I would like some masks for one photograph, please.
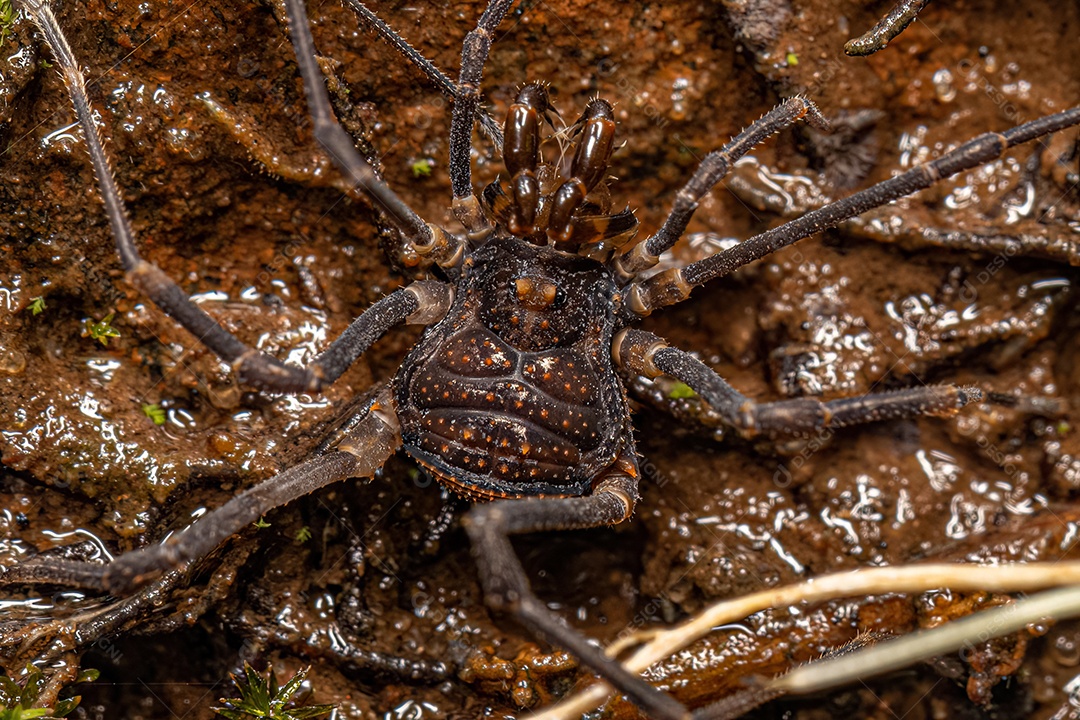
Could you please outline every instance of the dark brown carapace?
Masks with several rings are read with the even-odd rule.
[[[637,223],[629,209],[611,216],[605,178],[615,133],[611,107],[605,100],[592,100],[575,126],[577,141],[568,179],[540,159],[541,121],[551,110],[544,86],[532,83],[521,90],[506,120],[504,159],[510,178],[508,193],[498,179],[484,190],[484,208],[493,225],[491,239],[465,258],[455,300],[444,320],[431,326],[403,364],[394,385],[405,450],[456,492],[475,498],[582,495],[590,492],[601,471],[612,465],[629,442],[629,414],[622,386],[612,366],[611,349],[617,318],[618,289],[613,275],[599,260],[634,235]]]
[[[611,465],[629,440],[628,413],[622,387],[610,360],[615,321],[615,284],[605,267],[587,258],[567,256],[552,248],[536,246],[509,234],[491,240],[465,260],[465,273],[447,318],[427,330],[396,377],[395,388],[404,445],[409,454],[456,491],[472,497],[516,497],[532,495],[578,495],[588,493],[601,471]]]

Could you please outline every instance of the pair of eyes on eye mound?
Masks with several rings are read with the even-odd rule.
[[[547,310],[559,310],[566,306],[569,294],[561,284],[550,278],[532,274],[525,274],[515,277],[511,282],[508,287],[512,302],[523,307],[528,310],[538,311]]]

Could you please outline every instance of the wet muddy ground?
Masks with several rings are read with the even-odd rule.
[[[1074,129],[754,265],[643,324],[705,360],[744,392],[764,399],[815,393],[833,397],[936,381],[972,384],[1021,399],[1019,408],[980,404],[956,418],[897,422],[827,434],[796,444],[750,444],[723,436],[692,400],[671,400],[670,387],[638,385],[637,439],[648,481],[634,522],[611,530],[530,536],[516,543],[540,595],[585,632],[606,641],[631,628],[675,621],[716,600],[838,569],[926,560],[1075,560],[1080,504],[1080,366],[1075,284],[1080,277],[1080,193]],[[615,102],[624,146],[614,156],[612,194],[634,207],[645,231],[656,227],[701,156],[790,94],[805,92],[841,129],[831,138],[798,127],[770,141],[701,204],[678,258],[685,260],[935,155],[967,138],[1069,107],[1080,97],[1080,69],[1071,53],[1080,32],[1080,3],[936,2],[887,50],[866,60],[844,57],[842,47],[888,8],[882,2],[551,2],[528,2],[502,26],[482,85],[491,113],[500,119],[519,83],[547,79],[567,120],[596,92]],[[78,557],[120,552],[158,539],[243,488],[303,458],[358,396],[394,371],[416,334],[396,330],[321,397],[276,397],[237,387],[225,367],[123,282],[82,142],[59,77],[26,21],[19,21],[0,51],[0,565],[60,545]],[[83,717],[207,718],[244,659],[286,675],[309,663],[315,701],[338,703],[341,717],[440,718],[519,715],[588,680],[566,657],[542,655],[520,628],[484,608],[463,533],[455,524],[436,538],[439,513],[461,510],[402,457],[391,461],[377,480],[334,487],[268,516],[268,525],[233,540],[139,616],[81,636],[48,621],[93,617],[112,602],[62,592],[6,592],[0,622],[43,624],[36,642],[4,651],[6,671],[44,654],[56,668],[80,662],[103,672],[84,692]],[[253,2],[170,4],[66,1],[56,8],[87,77],[143,251],[235,333],[282,358],[308,359],[365,307],[407,279],[382,256],[378,221],[366,202],[332,188],[310,133],[295,64],[273,5]],[[976,647],[977,651],[862,688],[782,707],[801,717],[1075,717],[1080,624],[1064,623]],[[446,101],[335,2],[314,3],[315,39],[337,80],[337,111],[392,185],[429,221],[450,224]],[[650,672],[653,680],[694,706],[722,696],[747,675],[775,673],[868,631],[903,633],[1001,602],[995,595],[936,594],[851,600],[799,613],[777,609],[697,644]],[[418,2],[380,4],[379,14],[439,66],[450,71],[482,4]],[[85,324],[109,316],[120,335],[105,346],[84,335]],[[477,140],[476,175],[486,182],[500,170],[487,142]],[[615,703],[607,714],[632,718],[632,708]],[[166,421],[156,425],[144,406],[159,406]]]

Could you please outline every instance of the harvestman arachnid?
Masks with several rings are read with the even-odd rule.
[[[653,717],[686,718],[688,710],[602,654],[535,598],[508,538],[514,534],[612,525],[630,519],[639,496],[639,472],[625,391],[617,373],[673,377],[687,384],[744,437],[802,435],[829,428],[924,415],[951,415],[982,395],[975,389],[942,384],[823,402],[809,397],[758,404],[732,387],[694,356],[632,326],[636,319],[688,298],[692,290],[830,226],[999,157],[1006,149],[1080,123],[1080,107],[975,138],[939,158],[689,265],[648,274],[683,234],[701,198],[723,178],[732,164],[762,141],[802,119],[824,128],[826,123],[810,99],[788,98],[704,160],[674,200],[662,227],[636,242],[637,221],[628,208],[616,213],[605,181],[616,134],[612,106],[599,97],[588,104],[571,128],[570,162],[549,165],[540,154],[543,127],[553,111],[545,84],[533,82],[522,86],[500,132],[479,110],[481,77],[495,31],[513,0],[492,0],[463,45],[460,78],[452,83],[360,4],[354,8],[453,99],[449,162],[458,232],[426,222],[374,173],[332,114],[302,0],[285,1],[316,137],[349,180],[366,192],[397,232],[399,252],[413,252],[428,275],[376,302],[307,367],[287,365],[242,343],[191,301],[170,278],[140,255],[91,112],[78,63],[44,0],[23,0],[45,35],[70,92],[89,150],[127,281],[229,364],[246,385],[279,392],[316,392],[333,382],[382,335],[401,323],[424,325],[426,330],[395,376],[363,408],[334,447],[242,493],[160,544],[135,551],[103,565],[38,558],[13,567],[2,579],[4,583],[54,583],[114,593],[128,593],[165,571],[194,562],[273,509],[337,481],[369,477],[400,447],[452,491],[480,502],[465,518],[488,604],[511,612],[539,638],[569,650]],[[478,118],[501,140],[506,177],[474,192],[469,150]]]

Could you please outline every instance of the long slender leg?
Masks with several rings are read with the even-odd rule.
[[[350,478],[371,477],[401,445],[400,430],[394,412],[393,401],[388,387],[383,389],[363,411],[366,415],[363,421],[338,444],[336,450],[300,464],[266,480],[235,497],[219,508],[201,517],[184,530],[170,536],[162,543],[125,554],[105,565],[37,558],[15,566],[0,575],[0,584],[58,584],[118,593],[126,592],[149,581],[162,572],[184,566],[203,558],[230,536],[239,532],[270,511],[328,485]]]
[[[939,248],[985,254],[991,256],[998,255],[1042,258],[1073,266],[1080,266],[1080,241],[1056,230],[1053,225],[1027,225],[1033,232],[982,232],[946,227],[902,227],[895,231],[891,228],[886,236],[877,232],[878,224],[872,222],[853,231],[861,235],[866,235],[878,242],[896,243],[907,249]],[[1002,228],[1007,231],[1013,228]]]
[[[482,74],[492,43],[492,35],[511,7],[513,0],[490,0],[475,29],[466,36],[462,50],[460,75],[455,95],[456,99],[451,120],[449,165],[453,195],[452,208],[456,217],[465,227],[471,238],[482,239],[490,230],[490,225],[473,191],[471,179],[471,143],[473,127],[479,102]]]
[[[845,52],[851,56],[867,56],[885,48],[891,40],[898,36],[909,24],[915,20],[919,12],[928,4],[930,0],[901,0],[869,31],[860,37],[850,40],[845,46]]]
[[[448,285],[435,281],[418,281],[387,296],[377,302],[357,318],[329,347],[313,360],[309,367],[318,377],[322,385],[330,384],[355,362],[357,358],[390,328],[403,322],[425,325],[430,324],[442,318],[448,310],[452,300],[452,291]]]
[[[332,111],[324,81],[316,60],[314,45],[303,0],[285,0],[290,32],[312,119],[315,137],[331,156],[344,174],[367,192],[396,228],[405,242],[410,243],[419,255],[428,257],[443,267],[456,267],[463,255],[465,240],[453,236],[437,226],[427,224],[377,176],[374,170],[356,150],[352,139],[338,123]]]
[[[723,417],[725,421],[745,437],[805,435],[824,429],[928,415],[946,416],[955,414],[964,405],[982,399],[982,392],[976,388],[947,385],[925,386],[823,402],[813,398],[800,398],[760,404],[738,392],[706,365],[684,351],[669,346],[658,336],[642,331],[629,329],[621,332],[613,344],[613,354],[620,366],[631,372],[650,377],[666,374],[687,384]]]
[[[744,241],[740,244],[682,268],[664,271],[645,280],[634,281],[628,288],[628,308],[637,315],[647,315],[654,309],[684,301],[694,287],[731,273],[743,266],[807,237],[866,211],[929,187],[940,180],[996,159],[1008,149],[1046,135],[1080,124],[1080,106],[1068,110],[1025,123],[1000,133],[985,133],[936,159],[788,222]]]
[[[85,138],[120,257],[128,280],[165,312],[236,370],[241,380],[265,389],[284,391],[316,390],[332,382],[372,343],[391,327],[409,319],[422,323],[437,319],[449,307],[450,291],[446,286],[430,281],[415,283],[382,299],[364,313],[321,355],[307,368],[285,365],[275,358],[249,347],[222,327],[199,307],[159,268],[141,257],[136,247],[127,212],[114,181],[110,163],[92,116],[83,76],[71,50],[51,10],[43,0],[26,0],[26,6],[43,32],[61,69]],[[353,157],[363,162],[353,149]],[[376,180],[376,186],[386,188]]]
[[[420,70],[441,93],[452,101],[457,101],[457,87],[454,82],[371,10],[358,0],[346,0],[347,4],[362,21],[368,24],[390,45]],[[477,107],[477,114],[480,126],[493,142],[501,154],[503,146],[503,132],[498,123],[481,107]]]
[[[35,660],[50,661],[70,649],[53,641],[62,634],[74,632],[73,640],[75,649],[84,648],[106,636],[113,635],[144,619],[166,601],[172,591],[186,579],[187,573],[182,570],[174,570],[142,588],[135,594],[110,604],[95,606],[71,616],[37,620],[6,619],[0,626],[0,647],[5,649],[5,661],[11,660],[7,653],[16,648],[20,656],[33,656]],[[4,581],[0,575],[0,585]]]
[[[685,230],[702,197],[709,193],[716,184],[722,180],[735,162],[772,135],[805,118],[816,127],[826,129],[829,125],[816,106],[806,98],[796,96],[782,102],[745,129],[720,149],[706,155],[691,178],[677,194],[672,209],[661,228],[653,235],[632,247],[614,261],[617,268],[626,278],[657,264],[659,255],[673,246]]]
[[[465,516],[464,523],[471,540],[487,604],[492,607],[509,611],[538,637],[566,649],[626,695],[651,717],[672,720],[689,717],[689,713],[678,703],[627,671],[557,617],[533,594],[523,569],[509,540],[510,535],[542,531],[589,528],[619,523],[631,515],[637,499],[638,473],[632,450],[627,450],[599,481],[591,495],[583,497],[497,501],[476,507]]]
[[[285,5],[289,20],[290,32],[313,122],[315,137],[330,154],[343,172],[372,196],[402,235],[417,244],[425,245],[431,242],[432,231],[422,219],[384,183],[377,177],[373,169],[356,151],[351,137],[341,128],[333,114],[322,75],[315,60],[315,51],[303,0],[286,0]]]

